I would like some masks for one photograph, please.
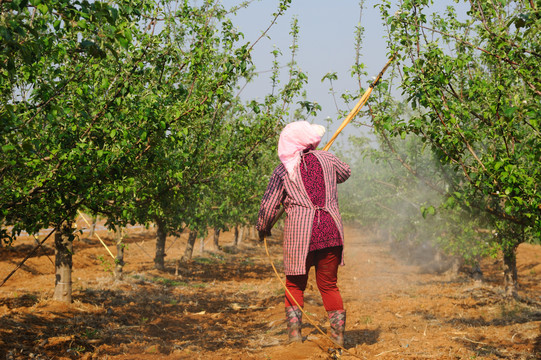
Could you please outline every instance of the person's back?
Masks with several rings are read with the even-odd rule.
[[[326,208],[326,186],[324,176],[323,168],[316,155],[312,152],[307,151],[303,154],[300,168],[301,172],[301,177],[306,191],[312,202],[317,208],[315,216],[313,220],[310,240],[309,251],[319,250],[324,248],[343,245],[341,235],[334,220],[328,211],[324,211]],[[327,172],[332,171],[332,169],[326,169]],[[329,167],[327,162],[323,162]]]

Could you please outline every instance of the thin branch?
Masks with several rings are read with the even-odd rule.
[[[39,110],[29,119],[24,122],[23,125],[26,125],[34,120],[36,116],[40,114],[42,110],[66,88],[68,84],[72,82],[75,78],[83,69],[87,68],[86,64],[80,68],[76,73],[74,73],[72,77],[65,82],[62,86],[58,88],[55,92],[48,100],[38,104],[35,108]],[[84,74],[81,74],[79,78],[77,79],[79,80]]]
[[[441,97],[443,104],[447,110],[449,110],[451,117],[455,119],[454,125],[457,130],[458,134],[459,134],[471,155],[472,155],[481,167],[482,167],[483,171],[486,171],[486,168],[479,158],[469,142],[461,130],[461,129],[458,124],[458,122],[454,114],[451,112],[447,103],[447,99],[443,93],[441,93]]]
[[[445,36],[453,38],[458,41],[463,43],[464,44],[476,49],[489,55],[497,58],[512,65],[516,66],[520,65],[519,64],[509,59],[504,58],[476,45],[473,44],[455,35],[431,28],[423,25],[419,25],[421,28],[438,33]]]
[[[9,273],[0,284],[1,288],[17,270],[22,267],[25,262],[43,245],[56,230],[56,226],[48,235],[31,250],[25,257],[16,267],[16,268]]]
[[[520,46],[493,32],[487,24],[488,22],[483,10],[482,7],[481,3],[478,3],[478,11],[482,18],[482,22],[483,26],[488,33],[495,38],[497,38],[502,41],[517,49],[518,49],[526,53],[539,57],[541,57],[541,55],[533,51],[528,50],[520,47]],[[472,0],[470,0],[470,6],[474,9],[474,5]],[[498,9],[494,9],[495,11]]]

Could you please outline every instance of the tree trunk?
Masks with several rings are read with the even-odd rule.
[[[165,255],[166,235],[167,235],[166,229],[165,222],[160,219],[156,220],[157,229],[157,233],[156,252],[154,260],[156,270],[165,271],[164,259]]]
[[[516,250],[519,244],[512,246],[504,247],[503,255],[504,269],[504,277],[505,291],[507,296],[512,297],[517,297],[518,293],[518,278],[517,273],[516,254]]]
[[[194,246],[196,239],[197,235],[197,231],[193,230],[190,230],[187,244],[185,250],[185,252],[182,258],[182,261],[188,261],[192,259]]]
[[[474,280],[479,282],[483,280],[483,272],[480,265],[480,260],[476,260],[476,261],[472,266],[472,276]]]
[[[236,227],[235,225],[234,232],[234,246],[237,246],[239,242],[239,229],[238,224]]]
[[[92,219],[92,223],[90,229],[90,231],[88,237],[90,238],[94,236],[96,226],[98,218],[98,215],[94,215]]]
[[[518,295],[518,282],[516,258],[517,247],[524,241],[524,229],[521,225],[506,224],[505,227],[498,229],[498,233],[501,238],[499,240],[502,245],[504,272],[504,283],[506,296],[516,298]]]
[[[221,250],[221,246],[220,248],[219,243],[220,230],[219,228],[215,228],[214,231],[214,235],[213,240],[214,242],[214,246],[216,250]]]
[[[200,251],[202,255],[204,251],[205,241],[206,239],[203,237],[201,237],[200,240]]]
[[[244,226],[241,226],[239,232],[239,236],[237,245],[243,242],[245,237],[246,229]]]
[[[179,277],[179,270],[180,264],[180,260],[177,259],[175,262],[175,276]]]
[[[123,235],[122,228],[118,227],[115,232],[115,241],[117,250],[117,254],[115,259],[114,276],[115,280],[122,280],[124,262],[123,260],[124,256],[124,252]]]
[[[72,263],[73,245],[73,232],[72,223],[68,221],[64,221],[56,231],[55,236],[55,288],[53,298],[55,300],[62,301],[68,303],[72,303],[72,287],[71,276],[73,261]]]

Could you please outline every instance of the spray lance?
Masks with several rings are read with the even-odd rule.
[[[362,96],[354,108],[350,112],[336,131],[330,140],[323,149],[324,151],[328,151],[330,147],[340,133],[351,121],[365,104],[374,88],[377,84],[393,60],[395,56],[394,54],[387,62],[383,68]],[[336,343],[325,333],[320,328],[303,310],[291,295],[282,280],[274,264],[271,260],[267,244],[266,235],[263,239],[266,252],[270,263],[276,275],[285,291],[290,295],[290,297],[296,304],[312,325],[322,334],[334,343],[341,349],[345,351],[350,355],[357,357],[359,356],[347,351],[348,350]],[[272,221],[271,229],[273,227],[285,211],[283,206]]]

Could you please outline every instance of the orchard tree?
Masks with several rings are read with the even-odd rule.
[[[247,44],[237,45],[242,38],[226,17],[227,13],[217,1],[207,1],[199,7],[167,0],[124,1],[98,2],[55,0],[23,1],[1,2],[0,29],[0,71],[1,121],[0,192],[1,222],[12,228],[2,228],[2,239],[12,240],[23,230],[33,234],[43,228],[65,229],[62,243],[73,240],[71,225],[79,209],[90,209],[94,214],[106,214],[111,227],[129,222],[154,220],[164,212],[151,210],[142,218],[135,215],[139,207],[157,194],[167,194],[172,189],[178,189],[169,200],[177,200],[193,181],[202,183],[207,177],[201,167],[213,165],[203,153],[213,141],[213,131],[221,125],[216,112],[228,99],[239,78],[246,76],[249,65],[250,49]],[[67,277],[71,270],[71,254],[69,246],[57,246],[57,266],[66,269],[56,276],[56,286],[63,284],[68,287],[55,293],[55,298],[68,301],[72,283]],[[178,165],[166,160],[171,152],[173,160],[186,159]],[[280,11],[286,10],[289,0],[280,3]],[[149,176],[147,171],[153,171],[156,176]]]
[[[301,94],[307,77],[297,69],[294,60],[289,63],[289,80],[280,88],[276,80],[279,64],[276,60],[271,78],[274,79],[270,93],[261,103],[254,100],[245,102],[239,98],[236,85],[232,83],[229,89],[221,94],[222,101],[217,103],[202,117],[193,118],[192,131],[181,130],[184,134],[181,144],[172,143],[157,148],[159,161],[166,161],[171,165],[160,168],[168,170],[164,173],[150,165],[146,167],[144,177],[161,178],[150,181],[158,187],[152,189],[153,193],[146,196],[146,200],[136,204],[138,222],[148,221],[148,214],[160,219],[163,231],[158,227],[159,234],[155,262],[157,268],[164,269],[164,244],[166,235],[178,235],[186,227],[202,236],[208,228],[225,229],[233,224],[246,222],[257,213],[260,193],[256,191],[264,181],[259,174],[268,172],[268,160],[265,156],[271,149],[275,149],[276,138],[282,123],[288,115],[294,99]],[[271,22],[275,20],[285,9],[282,4]],[[298,31],[295,20],[292,25],[292,33],[294,37]],[[248,82],[252,73],[250,67],[247,71]],[[290,58],[295,58],[295,47]]]
[[[71,259],[72,223],[78,209],[95,201],[104,202],[111,200],[116,192],[104,188],[129,176],[130,161],[143,154],[146,144],[141,139],[142,127],[152,127],[138,112],[141,97],[136,94],[148,81],[148,73],[144,72],[146,60],[155,58],[151,35],[154,25],[142,29],[135,25],[144,20],[142,14],[154,11],[155,3],[143,1],[136,10],[125,1],[114,5],[100,2],[34,1],[1,2],[0,33],[3,41],[0,50],[0,82],[2,126],[0,130],[2,145],[0,195],[3,224],[12,226],[11,231],[3,229],[2,238],[11,240],[23,230],[33,233],[51,226],[60,231],[63,245],[56,241],[56,299],[69,301],[71,293]],[[132,111],[136,116],[125,116]]]
[[[292,113],[299,113],[305,108],[301,103],[298,108],[294,108],[294,100],[304,96],[303,90],[308,78],[297,66],[295,59],[298,45],[291,47],[291,59],[288,63],[287,81],[280,87],[278,79],[280,66],[278,50],[273,51],[275,59],[271,76],[271,88],[268,95],[261,101],[252,100],[244,103],[230,92],[223,94],[230,97],[211,113],[203,142],[195,142],[189,159],[178,159],[177,163],[187,163],[192,175],[188,176],[189,172],[184,173],[185,181],[180,190],[174,189],[182,198],[173,209],[159,206],[160,211],[167,212],[177,217],[177,224],[181,224],[203,236],[209,228],[224,229],[254,221],[260,201],[260,197],[269,179],[260,175],[270,173],[276,162],[276,142],[282,125]],[[296,44],[299,30],[295,19],[291,25],[292,43]],[[184,259],[190,259],[196,236],[191,236]],[[286,8],[281,4],[272,21]],[[269,153],[274,154],[269,160]]]
[[[388,133],[393,124],[385,124],[384,128],[376,121],[371,123],[365,119],[373,119],[376,114],[384,113],[390,118],[411,118],[414,112],[407,104],[396,99],[394,95],[395,71],[391,67],[374,88],[367,103],[351,126],[366,128],[373,134],[369,137],[350,136],[347,147],[337,148],[341,155],[352,167],[352,176],[339,193],[342,216],[345,221],[373,231],[377,238],[395,242],[392,249],[401,248],[417,256],[423,252],[423,258],[428,261],[431,255],[437,258],[442,252],[451,256],[453,260],[461,258],[469,264],[476,265],[480,257],[491,251],[492,237],[482,216],[465,216],[462,207],[439,207],[437,212],[433,205],[441,201],[449,182],[446,178],[453,175],[420,140],[418,136],[401,131],[399,136],[392,138]],[[360,95],[366,91],[364,79],[368,75],[361,60],[364,31],[362,24],[364,1],[360,1],[360,23],[355,29],[355,60],[350,73],[358,82],[359,92],[346,92],[339,95],[351,109],[357,103]],[[339,78],[336,73],[327,73],[322,80],[330,83],[329,92],[337,97],[332,83]],[[344,117],[349,113],[337,107],[338,118]]]
[[[503,254],[506,292],[510,295],[517,295],[516,248],[523,241],[538,241],[541,234],[541,191],[539,193],[541,148],[540,106],[541,84],[538,70],[541,65],[540,12],[541,3],[532,1],[486,1],[472,0],[464,4],[468,9],[467,14],[458,14],[453,6],[448,6],[444,13],[434,13],[430,18],[432,0],[409,0],[403,2],[394,10],[389,0],[379,6],[389,29],[389,50],[398,56],[399,68],[402,78],[401,88],[410,106],[417,111],[412,117],[394,117],[382,112],[374,113],[374,121],[379,130],[393,137],[409,132],[418,135],[435,154],[447,174],[446,205],[458,204],[472,214],[483,213],[497,232],[497,242]]]

